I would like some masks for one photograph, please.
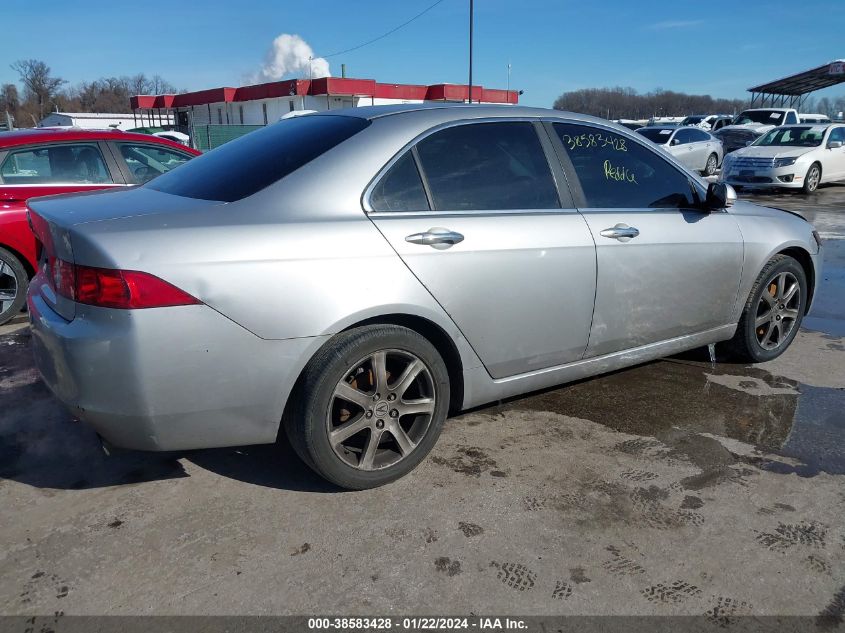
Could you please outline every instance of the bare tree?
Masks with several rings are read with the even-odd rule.
[[[17,72],[25,88],[25,95],[28,100],[33,99],[37,105],[40,118],[44,116],[45,108],[52,109],[59,87],[66,82],[60,78],[51,76],[51,70],[43,61],[32,59],[27,60],[20,60],[11,64],[11,68]]]

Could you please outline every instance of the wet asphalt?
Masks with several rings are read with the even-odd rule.
[[[744,198],[800,212],[815,225],[825,241],[825,268],[817,302],[792,347],[778,361],[754,366],[733,364],[697,351],[485,407],[451,419],[431,456],[410,476],[379,490],[351,493],[334,490],[305,469],[285,445],[161,454],[102,455],[95,435],[58,406],[33,370],[25,318],[0,330],[0,614],[470,614],[703,614],[717,629],[740,615],[807,615],[828,626],[845,618],[845,357],[845,186],[828,186],[813,195],[744,193]]]

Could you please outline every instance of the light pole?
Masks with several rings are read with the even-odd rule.
[[[473,80],[472,78],[473,64],[473,0],[469,0],[469,81],[468,102],[472,104],[472,90]]]

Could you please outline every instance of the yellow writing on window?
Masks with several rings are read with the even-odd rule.
[[[623,137],[607,135],[600,132],[595,133],[585,133],[575,136],[566,134],[561,137],[568,150],[589,149],[595,148],[598,149],[608,147],[613,150],[627,152],[626,139]]]
[[[623,166],[613,165],[609,160],[605,160],[603,164],[605,179],[624,182],[629,182],[634,184],[638,184],[636,180],[635,174]]]

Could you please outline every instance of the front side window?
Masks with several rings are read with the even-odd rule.
[[[126,162],[131,175],[131,183],[136,184],[144,184],[153,178],[170,170],[188,161],[191,157],[190,155],[162,147],[124,143],[119,145],[121,154]]]
[[[421,178],[412,152],[408,151],[401,157],[379,181],[372,191],[370,198],[370,205],[374,211],[426,211],[430,209]]]
[[[785,124],[797,124],[798,122],[796,114],[793,112],[788,112],[786,116]]]
[[[704,142],[710,140],[710,136],[705,132],[701,130],[697,129],[690,129],[689,132],[690,138],[690,142]]]
[[[565,147],[583,191],[587,207],[596,208],[680,208],[693,206],[694,202],[691,185],[687,176],[659,155],[631,139],[606,130],[575,124],[556,123],[553,127]],[[572,139],[582,139],[581,144],[574,143]]]
[[[495,122],[458,125],[437,132],[419,142],[417,148],[423,172],[428,182],[434,210],[455,210],[462,211],[549,209],[560,207],[557,191],[547,160],[533,124],[529,122]]]
[[[10,152],[0,167],[0,175],[4,184],[49,184],[53,183],[98,184],[113,182],[97,144],[64,144],[48,147],[23,149]]]
[[[828,142],[834,141],[845,142],[845,127],[837,127],[832,130],[829,136]]]

